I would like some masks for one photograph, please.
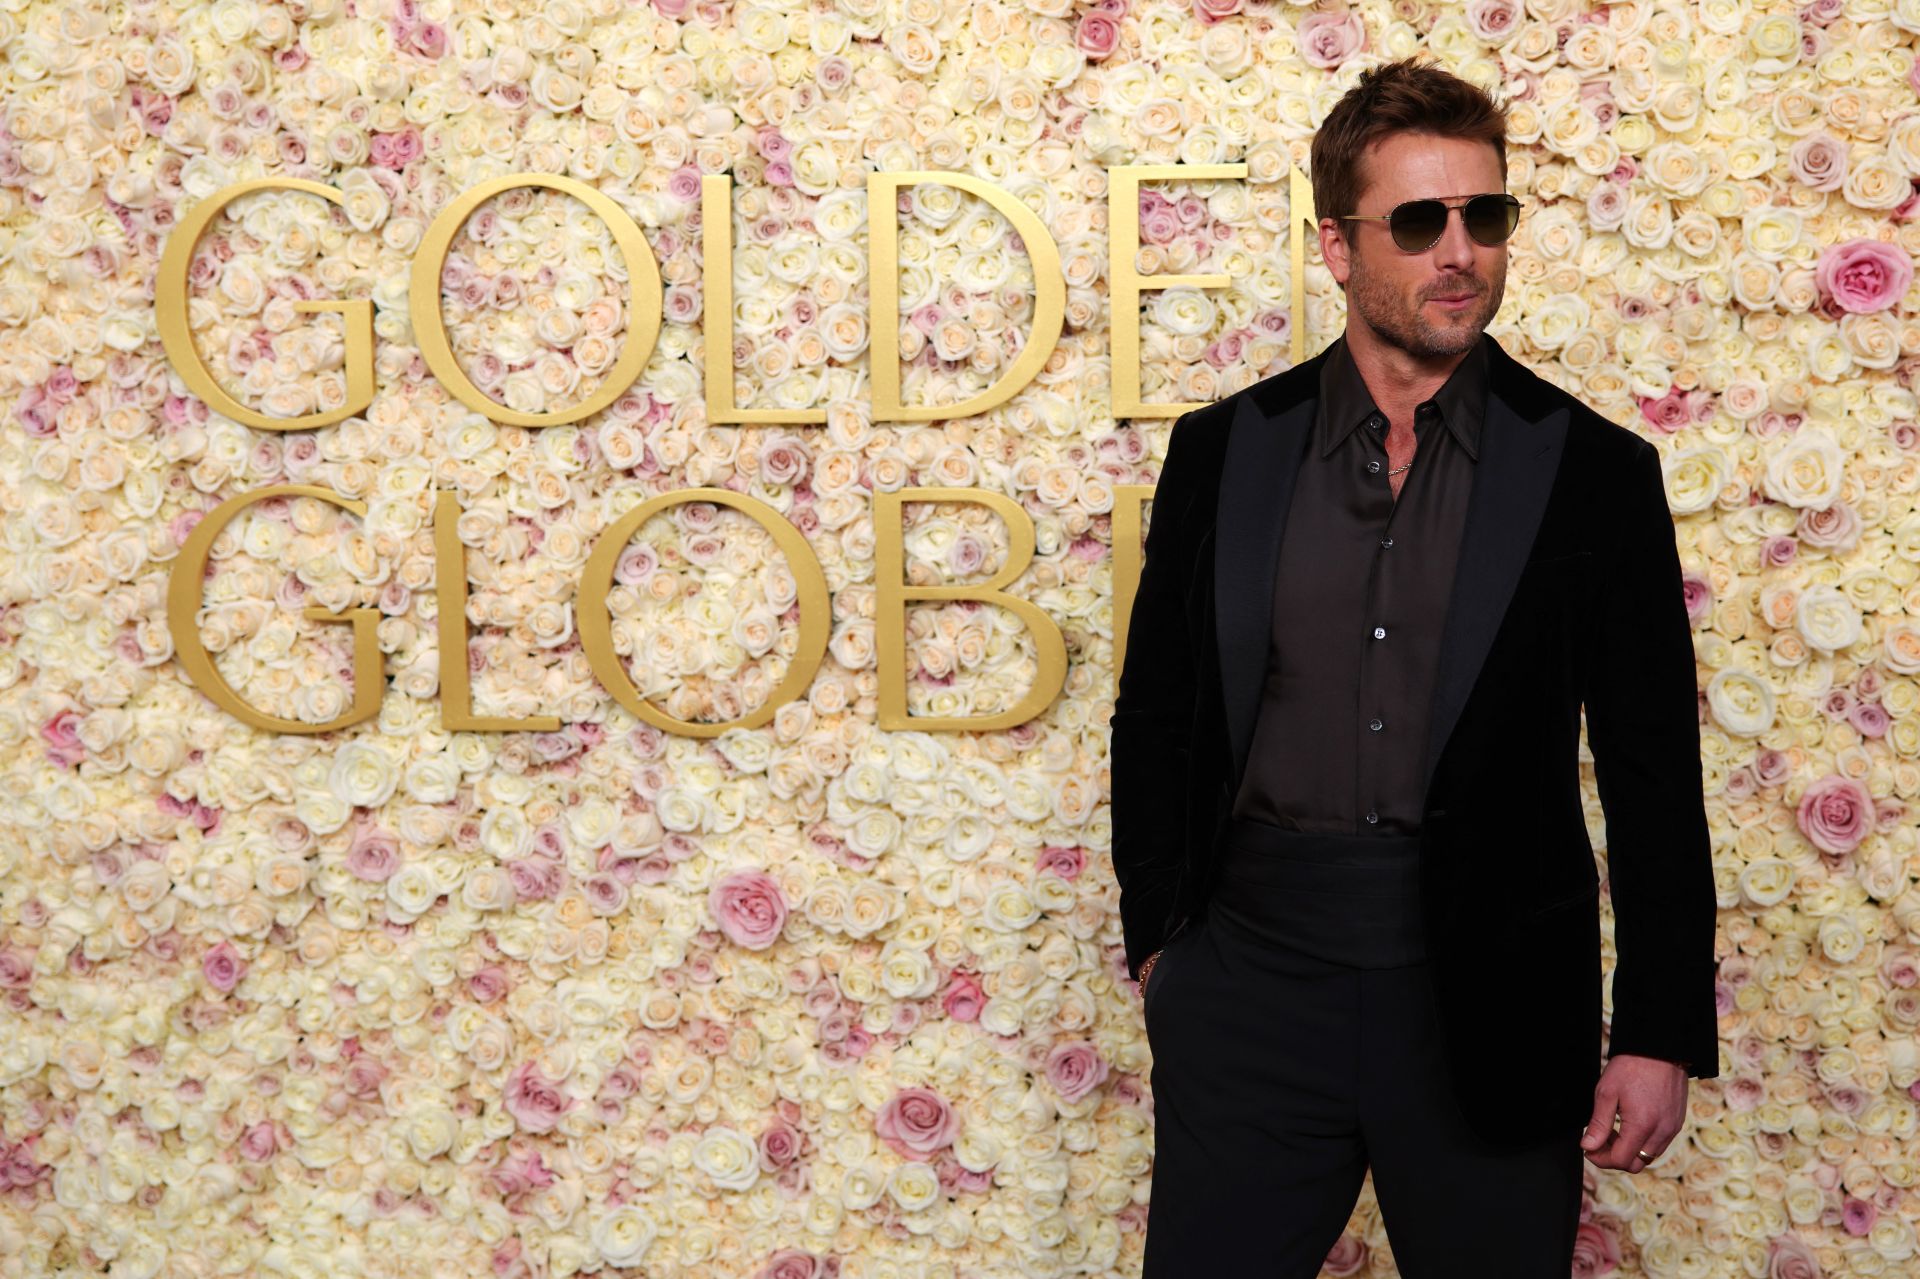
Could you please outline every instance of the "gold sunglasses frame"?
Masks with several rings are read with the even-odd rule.
[[[1510,202],[1514,215],[1514,226],[1503,239],[1487,246],[1469,233],[1469,238],[1483,247],[1496,247],[1507,242],[1517,228],[1519,214],[1525,207],[1524,201],[1506,192],[1486,192],[1458,198],[1458,204],[1432,197],[1425,197],[1402,202],[1386,215],[1338,215],[1337,220],[1371,220],[1390,221],[1396,212],[1407,205],[1436,200],[1446,208],[1449,214],[1432,240],[1416,248],[1407,248],[1395,240],[1396,246],[1409,253],[1424,252],[1432,248],[1445,233],[1451,221],[1451,212],[1461,210],[1463,225],[1465,204],[1487,196],[1494,196]]]

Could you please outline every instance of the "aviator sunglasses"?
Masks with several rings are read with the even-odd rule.
[[[1482,194],[1466,198],[1463,205],[1451,205],[1438,198],[1418,199],[1400,203],[1387,215],[1343,215],[1340,220],[1388,220],[1391,234],[1398,247],[1407,252],[1422,252],[1432,247],[1444,232],[1451,208],[1460,207],[1467,232],[1479,244],[1490,247],[1506,242],[1517,226],[1522,201],[1509,194]]]

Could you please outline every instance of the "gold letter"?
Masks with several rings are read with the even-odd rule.
[[[773,507],[723,488],[703,487],[668,492],[649,499],[619,518],[603,532],[582,570],[578,615],[582,646],[591,668],[620,704],[648,723],[671,733],[712,738],[731,728],[755,728],[771,720],[779,707],[797,696],[812,679],[825,654],[829,635],[830,600],[823,570],[802,534]],[[761,707],[732,721],[688,722],[664,714],[644,699],[614,649],[608,602],[614,568],[627,543],[651,515],[672,506],[695,501],[711,501],[743,512],[768,531],[795,574],[800,618],[798,649],[786,675]]]
[[[652,353],[661,325],[662,292],[659,268],[641,231],[620,206],[598,190],[572,178],[549,174],[519,174],[491,178],[463,193],[429,224],[414,259],[409,283],[409,309],[416,342],[427,366],[454,397],[495,422],[526,427],[540,427],[577,422],[611,405],[637,377]],[[459,228],[482,203],[498,193],[524,186],[546,187],[580,199],[607,224],[625,262],[630,292],[628,332],[621,353],[607,373],[599,391],[579,405],[546,413],[526,412],[503,406],[486,395],[460,368],[446,334],[440,285],[444,263]]]
[[[1296,166],[1289,164],[1289,226],[1291,281],[1290,362],[1296,365],[1305,360],[1306,326],[1306,291],[1304,277],[1304,252],[1307,235],[1316,233],[1318,219],[1315,215],[1311,186],[1305,175]]]
[[[434,513],[437,613],[442,724],[445,731],[558,731],[561,722],[557,716],[538,715],[520,719],[476,715],[473,711],[468,663],[467,588],[464,548],[456,531],[460,509],[455,494],[444,490],[437,493]]]
[[[271,418],[240,403],[220,387],[202,361],[193,342],[189,312],[189,270],[194,248],[208,225],[234,199],[260,190],[283,189],[313,194],[337,204],[344,198],[336,189],[304,179],[271,177],[240,181],[221,189],[182,218],[167,239],[155,280],[156,321],[163,348],[172,366],[191,390],[215,412],[256,429],[279,431],[305,430],[335,424],[364,410],[374,399],[373,340],[373,305],[370,299],[293,301],[295,312],[338,312],[344,317],[347,402],[338,408],[293,418]]]
[[[934,421],[979,414],[1005,401],[1034,377],[1054,350],[1064,324],[1065,286],[1057,247],[1035,212],[1008,193],[975,176],[954,172],[913,171],[868,174],[868,201],[870,256],[870,370],[873,387],[872,414],[875,421]],[[903,185],[938,182],[979,196],[1007,215],[1024,244],[1034,270],[1036,293],[1033,330],[1021,355],[1000,379],[982,392],[958,404],[903,407],[900,403],[897,191]]]
[[[1062,689],[1066,675],[1066,654],[1062,632],[1039,606],[1001,591],[1030,563],[1036,546],[1033,523],[1012,499],[1002,494],[967,487],[926,487],[874,493],[877,660],[879,685],[878,725],[884,729],[919,729],[929,731],[975,731],[1015,727],[1041,712]],[[906,705],[905,605],[912,600],[980,600],[1008,608],[1025,621],[1035,640],[1038,670],[1033,686],[1013,707],[987,716],[909,716]],[[1003,519],[1010,535],[1009,555],[1001,570],[985,582],[950,585],[907,585],[904,580],[904,536],[901,505],[907,500],[973,502],[987,506]]]
[[[1113,485],[1113,505],[1110,518],[1112,544],[1113,634],[1112,669],[1116,677],[1123,666],[1131,613],[1143,565],[1142,508],[1144,502],[1151,499],[1157,485],[1139,484]]]
[[[1112,413],[1116,420],[1134,417],[1174,417],[1203,405],[1177,402],[1146,404],[1141,403],[1140,327],[1139,300],[1142,289],[1176,287],[1215,288],[1228,286],[1230,279],[1223,273],[1140,276],[1135,257],[1139,248],[1139,186],[1142,181],[1189,179],[1245,179],[1248,169],[1246,162],[1201,165],[1165,164],[1115,166],[1109,170],[1109,235],[1112,354]]]
[[[318,606],[307,607],[301,615],[318,621],[350,621],[353,627],[354,693],[351,709],[332,721],[316,724],[270,716],[247,705],[222,678],[199,638],[197,616],[201,608],[203,581],[211,546],[225,526],[245,507],[269,498],[306,496],[329,502],[364,517],[367,505],[315,485],[282,484],[244,493],[224,501],[207,513],[189,534],[168,576],[168,624],[179,659],[192,681],[214,703],[251,726],[271,731],[311,734],[332,731],[376,716],[384,690],[383,662],[375,629],[380,615],[372,608],[356,608],[340,615]]]
[[[732,343],[733,268],[730,211],[730,173],[703,174],[701,196],[705,255],[702,270],[705,298],[703,310],[703,347],[708,423],[825,423],[825,409],[742,409],[736,408]]]

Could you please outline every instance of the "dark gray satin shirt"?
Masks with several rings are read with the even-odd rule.
[[[1423,812],[1425,749],[1441,634],[1473,479],[1488,391],[1488,342],[1485,334],[1438,392],[1415,410],[1416,451],[1397,500],[1388,479],[1387,425],[1341,336],[1323,367],[1313,431],[1289,505],[1274,585],[1273,623],[1255,735],[1232,813],[1300,832],[1349,835],[1417,833]]]

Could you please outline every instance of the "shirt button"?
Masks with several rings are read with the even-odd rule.
[[[1365,818],[1368,823],[1373,824],[1377,823],[1378,819],[1377,811],[1369,810]]]
[[[1384,723],[1378,718],[1374,718],[1369,723],[1370,730],[1378,731],[1382,729]]]
[[[1377,639],[1384,638],[1385,630],[1383,627],[1375,627],[1373,631],[1373,637]]]
[[[1368,420],[1368,425],[1377,430],[1385,425],[1385,420],[1377,413],[1370,416]]]
[[[1380,463],[1377,461],[1369,461],[1366,468],[1369,473],[1377,473],[1380,469]]]
[[[1382,540],[1381,545],[1384,548],[1391,548],[1394,543],[1394,540],[1390,535]]]

